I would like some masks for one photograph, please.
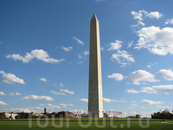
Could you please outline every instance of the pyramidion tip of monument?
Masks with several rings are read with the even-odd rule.
[[[94,12],[92,19],[90,20],[97,20],[96,14]]]

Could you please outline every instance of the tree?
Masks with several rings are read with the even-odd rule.
[[[19,113],[18,115],[20,119],[28,118],[28,113],[21,112],[23,113]]]
[[[15,119],[20,119],[18,115],[17,116],[16,114]]]
[[[103,113],[104,115],[104,117],[108,117],[108,114],[107,113]]]
[[[172,119],[173,118],[173,114],[170,113],[169,110],[165,109],[167,110],[164,110],[164,111],[151,114],[151,117],[154,119]]]
[[[136,118],[141,118],[141,115],[140,114],[136,114]]]
[[[6,113],[0,113],[0,118],[1,120],[5,120],[6,119],[5,114]]]

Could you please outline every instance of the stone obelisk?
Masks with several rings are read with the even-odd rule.
[[[102,87],[102,79],[101,64],[101,60],[100,43],[100,38],[99,27],[99,23],[97,18],[95,14],[94,14],[90,22],[90,52],[89,69],[89,87],[88,102],[88,106],[89,116],[96,117],[94,116],[101,118],[103,117],[103,112],[102,114],[103,108],[103,104]]]

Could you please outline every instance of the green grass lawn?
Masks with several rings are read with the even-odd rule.
[[[84,121],[80,122],[84,125],[78,124],[80,123],[76,120],[77,121],[71,121],[67,122],[64,120],[62,125],[64,126],[61,128],[54,127],[60,124],[59,121],[55,121],[54,123],[57,124],[55,126],[52,124],[53,122],[50,120],[46,123],[44,120],[38,121],[40,122],[34,121],[30,121],[30,122],[26,120],[24,121],[17,120],[13,121],[14,120],[8,121],[0,121],[0,130],[25,130],[30,129],[34,130],[43,129],[43,128],[39,127],[39,123],[42,127],[45,125],[45,129],[49,130],[58,129],[68,129],[72,130],[89,129],[100,129],[99,126],[102,129],[108,130],[111,129],[115,129],[119,130],[119,129],[138,130],[144,129],[155,130],[173,130],[173,121],[171,120],[166,121],[166,123],[161,123],[160,120],[156,121],[149,121],[149,125],[146,125],[146,121],[123,121],[117,120],[112,122],[108,121],[105,122],[105,126],[101,126],[104,123],[102,122],[96,122],[99,124],[95,124],[95,121],[92,121],[88,128],[87,125],[86,125],[88,122],[82,119]],[[87,128],[83,128],[85,125]]]

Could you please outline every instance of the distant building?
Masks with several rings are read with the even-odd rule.
[[[32,116],[40,117],[44,116],[42,115],[44,114],[40,113],[31,112]]]
[[[44,114],[48,113],[46,112],[46,108],[44,108]]]
[[[65,117],[75,117],[75,114],[71,112],[65,111],[61,111],[60,113],[59,111],[56,117],[62,117],[60,116]]]

